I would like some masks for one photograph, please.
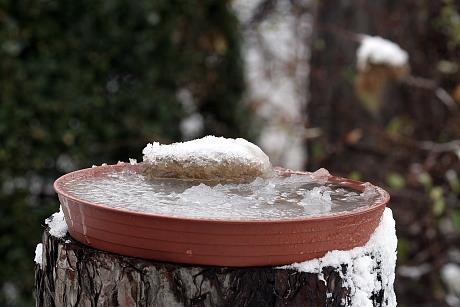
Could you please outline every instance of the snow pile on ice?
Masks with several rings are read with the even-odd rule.
[[[369,63],[374,64],[384,64],[392,66],[399,67],[406,65],[408,61],[408,53],[395,43],[377,36],[365,36],[362,40],[360,46],[357,51],[357,65],[359,70],[366,70]]]
[[[40,268],[43,268],[42,251],[43,253],[43,245],[42,243],[38,243],[36,247],[35,252],[34,262],[39,265],[40,265]]]
[[[65,220],[63,210],[62,212],[62,207],[60,207],[60,211],[55,213],[49,218],[45,219],[45,224],[49,226],[50,229],[49,232],[52,236],[59,238],[63,238],[66,234],[68,229],[68,227]]]
[[[347,306],[368,307],[373,306],[371,297],[382,289],[384,293],[383,301],[386,306],[396,306],[396,298],[393,286],[395,277],[397,239],[395,229],[395,222],[393,218],[391,209],[386,208],[379,225],[366,245],[347,251],[331,251],[321,258],[281,267],[279,269],[293,269],[301,272],[305,272],[322,274],[322,269],[329,266],[337,268],[344,282],[344,287],[348,287],[351,291],[348,299]],[[348,268],[344,274],[341,268],[343,264]]]
[[[241,138],[233,139],[211,136],[206,137],[186,142],[182,142],[165,145],[155,142],[147,145],[143,150],[144,160],[151,168],[152,177],[165,177],[186,178],[209,179],[248,177],[263,176],[271,172],[271,165],[268,156],[257,146]]]

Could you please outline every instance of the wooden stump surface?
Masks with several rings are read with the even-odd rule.
[[[185,306],[347,306],[350,301],[350,290],[344,287],[340,272],[332,267],[323,268],[322,274],[308,273],[270,267],[231,268],[227,267],[196,266],[158,262],[122,256],[94,249],[79,243],[68,236],[62,239],[51,236],[47,228],[43,235],[43,264],[36,266],[35,277],[35,286],[36,306]],[[381,306],[383,295],[383,289],[373,297],[374,306]],[[341,266],[342,274],[346,274],[347,266]]]

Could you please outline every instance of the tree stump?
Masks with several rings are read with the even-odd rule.
[[[43,254],[42,264],[35,267],[35,286],[36,306],[220,306],[347,306],[350,301],[350,289],[345,286],[343,277],[347,272],[347,266],[342,266],[341,270],[331,267],[324,267],[321,274],[307,273],[289,269],[282,269],[274,267],[260,267],[238,268],[187,265],[152,261],[118,255],[91,248],[74,240],[69,236],[58,238],[51,236],[48,228],[43,235]],[[382,306],[383,289],[372,297],[374,306]]]

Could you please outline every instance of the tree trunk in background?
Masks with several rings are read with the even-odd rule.
[[[435,80],[452,93],[460,81],[460,73],[457,64],[460,52],[458,45],[453,45],[445,30],[450,27],[443,24],[447,19],[441,15],[448,1],[417,0],[407,1],[390,0],[358,1],[341,0],[337,1],[319,1],[317,5],[312,46],[310,85],[310,101],[308,106],[309,126],[321,128],[322,136],[308,142],[309,157],[308,169],[327,168],[333,173],[373,182],[389,187],[400,238],[409,243],[414,254],[403,255],[402,247],[399,254],[403,260],[409,258],[413,264],[429,263],[432,272],[411,286],[404,280],[396,283],[398,302],[409,305],[422,304],[443,304],[438,271],[450,243],[438,231],[432,202],[417,179],[422,169],[432,175],[434,183],[445,181],[445,172],[449,169],[459,169],[457,158],[454,153],[420,142],[427,140],[442,142],[460,138],[460,124],[458,108],[448,108],[436,95],[434,86],[410,85],[406,82],[394,82],[386,86],[378,113],[372,114],[367,112],[354,89],[356,74],[356,51],[359,43],[356,34],[377,35],[395,42],[408,52],[412,75]],[[443,60],[456,65],[449,73],[440,68]],[[449,199],[445,200],[449,209]]]
[[[35,288],[36,306],[211,306],[344,306],[349,300],[349,289],[343,287],[343,281],[340,275],[347,274],[346,266],[342,267],[342,274],[330,267],[324,268],[321,275],[269,267],[253,268],[238,268],[194,266],[157,262],[116,255],[91,248],[77,242],[68,236],[63,239],[52,238],[46,230],[43,236],[43,267],[36,265],[35,280]],[[382,289],[373,298],[374,306],[380,306],[384,294]]]

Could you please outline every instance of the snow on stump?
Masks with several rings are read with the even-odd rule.
[[[379,226],[365,246],[355,248],[349,251],[334,251],[327,254],[322,258],[282,267],[255,267],[241,268],[183,265],[179,264],[158,262],[122,256],[102,251],[80,244],[65,233],[62,213],[56,213],[47,222],[49,227],[44,232],[41,246],[37,247],[35,261],[35,293],[37,306],[397,306],[393,288],[396,254],[396,244],[395,225],[390,208],[386,209]]]

